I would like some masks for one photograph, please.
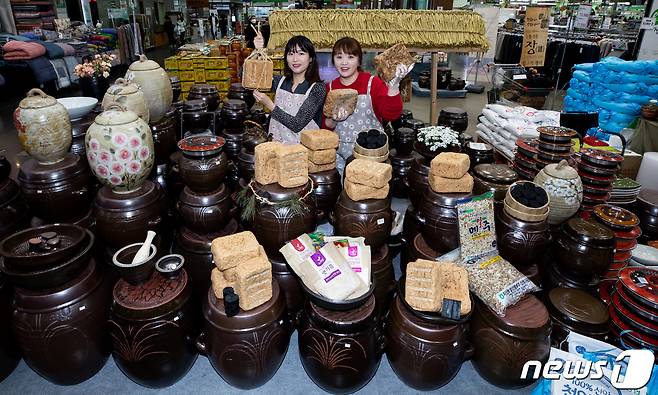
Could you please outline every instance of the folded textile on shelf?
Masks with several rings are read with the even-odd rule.
[[[43,46],[33,42],[14,41],[10,41],[2,47],[4,54],[4,60],[25,60],[37,58],[46,54],[46,48]]]

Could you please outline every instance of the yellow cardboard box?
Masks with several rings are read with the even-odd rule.
[[[198,83],[202,83],[206,81],[205,70],[203,69],[195,69],[194,72],[194,81]]]
[[[179,100],[186,101],[188,97],[188,92],[182,92],[180,95],[180,96]]]
[[[180,72],[177,70],[167,70],[168,75],[171,77],[178,77],[180,80]]]
[[[194,82],[181,82],[181,91],[184,92],[189,92],[191,88],[194,84]]]
[[[185,57],[178,60],[178,69],[181,70],[193,70],[194,68],[194,63],[193,59],[188,57]]]
[[[207,69],[211,69],[215,70],[220,69],[224,69],[228,68],[228,58],[226,57],[207,57],[205,60],[205,68]]]
[[[195,79],[195,72],[191,70],[180,70],[179,73],[179,79],[182,81],[194,81]]]
[[[284,61],[283,57],[272,57],[273,65],[275,70],[282,70],[284,67]]]
[[[209,81],[206,83],[214,85],[217,88],[218,92],[226,92],[229,90],[230,86],[230,80],[226,79],[222,80],[219,80]]]
[[[207,81],[214,81],[223,80],[231,77],[227,70],[214,70],[206,69],[205,72],[205,77]]]
[[[205,59],[203,58],[195,58],[193,61],[194,68],[195,70],[200,69],[204,69],[205,67]]]
[[[170,70],[178,70],[179,66],[179,57],[177,56],[173,56],[166,58],[164,62],[165,64],[165,69]]]

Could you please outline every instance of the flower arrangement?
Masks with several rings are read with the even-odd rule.
[[[457,131],[445,126],[428,126],[430,127],[425,127],[418,130],[417,140],[425,145],[429,150],[434,151],[444,148],[454,147],[459,145],[459,135]]]
[[[81,78],[101,77],[108,78],[110,74],[111,66],[111,62],[117,57],[113,54],[97,54],[91,60],[75,66],[74,71],[77,76]]]

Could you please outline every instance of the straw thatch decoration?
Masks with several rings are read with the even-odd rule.
[[[480,14],[470,11],[389,10],[333,9],[325,10],[276,10],[271,13],[269,19],[271,33],[268,44],[269,49],[284,48],[287,40],[295,35],[303,35],[309,38],[317,48],[331,48],[338,39],[348,36],[358,39],[363,48],[385,49],[400,42],[411,48],[444,49],[465,49],[483,51],[489,48],[484,21]]]

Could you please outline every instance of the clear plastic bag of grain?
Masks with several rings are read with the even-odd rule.
[[[541,290],[534,283],[507,261],[496,253],[494,254],[485,256],[469,261],[461,261],[460,265],[466,268],[468,274],[469,286],[470,290],[498,315],[503,316],[507,307],[514,305],[526,294]]]
[[[497,250],[495,225],[494,220],[493,192],[488,192],[482,195],[476,196],[467,201],[457,205],[459,229],[461,259],[464,261],[470,261],[479,257],[492,254]]]

